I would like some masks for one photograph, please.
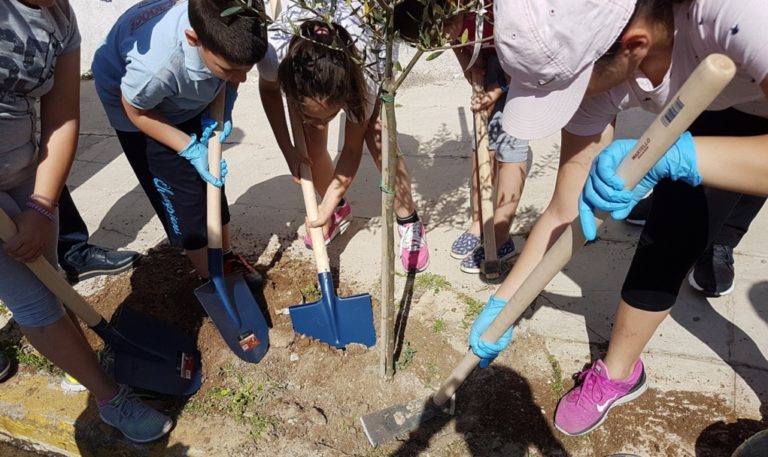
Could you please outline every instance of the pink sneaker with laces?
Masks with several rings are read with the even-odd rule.
[[[328,233],[324,236],[325,244],[327,245],[337,236],[345,232],[351,223],[352,218],[351,213],[352,211],[349,203],[345,198],[345,203],[340,207],[337,208],[332,216],[329,226]],[[304,240],[305,245],[308,249],[312,249],[312,242],[309,233],[306,233]]]
[[[612,408],[635,399],[647,390],[647,383],[643,363],[639,358],[635,364],[632,374],[625,380],[611,380],[607,369],[602,360],[598,360],[579,374],[575,386],[564,396],[560,400],[556,409],[554,422],[557,429],[567,435],[574,436],[582,435],[590,432],[603,423]]]
[[[425,226],[421,221],[401,225],[397,223],[398,232],[400,236],[400,255],[404,269],[408,272],[421,272],[425,270],[429,263],[429,249],[427,244]]]

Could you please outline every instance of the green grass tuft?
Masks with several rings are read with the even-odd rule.
[[[313,282],[300,289],[300,291],[304,299],[305,303],[309,303],[314,302],[320,299],[322,295],[316,284]]]
[[[474,321],[483,309],[485,304],[473,298],[466,294],[462,293],[458,293],[459,298],[465,305],[465,310],[463,322],[463,325],[465,329],[470,327]]]
[[[432,329],[435,333],[442,333],[445,329],[445,322],[441,319],[436,319],[433,324]]]
[[[452,287],[445,277],[431,273],[421,273],[416,276],[414,283],[414,289],[423,290],[432,290],[435,294],[443,290]]]
[[[552,373],[551,374],[552,382],[550,387],[555,398],[560,398],[564,392],[564,388],[562,376],[562,371],[558,361],[553,354],[548,354],[547,358],[550,364]]]
[[[417,352],[411,345],[410,341],[405,341],[403,349],[401,352],[399,360],[396,363],[396,369],[399,371],[404,370],[412,363]]]

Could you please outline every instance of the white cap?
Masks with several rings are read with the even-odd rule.
[[[523,139],[537,139],[553,134],[566,125],[578,108],[588,85],[594,64],[615,42],[633,14],[636,0],[500,0],[494,1],[495,45],[502,68],[510,78],[509,90],[503,113],[503,129],[511,135]]]

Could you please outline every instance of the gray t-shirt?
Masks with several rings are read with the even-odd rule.
[[[674,15],[675,32],[671,66],[660,85],[655,88],[642,72],[637,71],[634,78],[605,93],[586,98],[565,129],[575,135],[588,136],[600,133],[612,122],[618,112],[633,107],[640,107],[648,112],[659,113],[670,99],[679,89],[703,58],[712,53],[722,53],[730,57],[736,63],[737,71],[735,78],[715,100],[709,110],[722,110],[730,107],[757,116],[768,118],[768,101],[759,84],[768,76],[768,4],[763,0],[743,0],[733,1],[711,0],[695,0],[676,5]]]
[[[0,139],[0,191],[11,189],[34,175],[38,162],[38,147],[35,139],[36,115],[35,103],[53,87],[55,66],[58,56],[76,51],[80,48],[80,37],[74,12],[66,0],[56,0],[53,6],[45,8],[32,8],[16,0],[3,0],[0,4],[0,14],[3,19],[0,23]]]

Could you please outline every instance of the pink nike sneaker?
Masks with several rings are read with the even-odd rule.
[[[427,244],[425,226],[420,220],[416,222],[402,225],[398,224],[397,226],[400,237],[400,256],[404,269],[408,272],[420,272],[425,270],[429,263],[429,249]]]
[[[554,422],[557,429],[567,435],[574,436],[582,435],[590,432],[603,423],[610,409],[635,399],[647,390],[647,383],[643,363],[639,358],[635,364],[632,374],[625,380],[611,380],[607,369],[602,360],[598,360],[579,374],[575,386],[564,396],[560,400],[556,409]]]
[[[350,203],[346,200],[343,206],[337,208],[332,216],[328,232],[324,237],[325,244],[327,245],[337,236],[345,232],[348,228],[352,220],[351,209]],[[312,249],[312,242],[309,233],[306,233],[304,240],[305,245],[308,249]]]

